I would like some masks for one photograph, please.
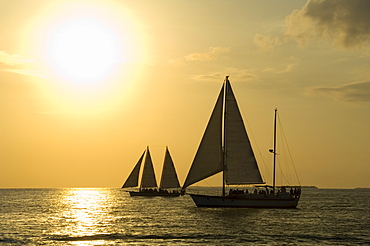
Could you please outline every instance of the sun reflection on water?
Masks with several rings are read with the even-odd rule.
[[[71,238],[78,238],[89,237],[93,235],[101,235],[107,233],[105,229],[112,225],[112,215],[110,214],[111,202],[112,198],[108,189],[79,189],[66,189],[64,195],[60,201],[61,209],[58,217],[64,221],[56,234],[67,236]],[[77,240],[74,242],[70,242],[71,244],[86,245],[90,245],[91,241],[84,239],[86,240]],[[104,241],[98,242],[101,240],[94,240],[94,245],[104,244]]]

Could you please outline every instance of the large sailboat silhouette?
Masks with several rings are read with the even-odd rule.
[[[270,151],[274,153],[274,173],[273,184],[270,186],[266,185],[262,178],[240,111],[229,80],[227,76],[222,87],[205,131],[182,189],[184,190],[191,185],[216,174],[220,172],[223,172],[222,192],[221,196],[195,194],[189,194],[197,206],[202,207],[246,207],[269,208],[295,208],[298,204],[300,196],[300,187],[277,187],[275,183],[276,135],[276,115],[277,111],[275,109],[274,140],[274,149]],[[231,190],[226,195],[226,185],[252,185],[262,188],[263,192],[253,192],[249,193]],[[286,189],[290,188],[290,193]]]

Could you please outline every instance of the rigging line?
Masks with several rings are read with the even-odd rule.
[[[280,149],[281,152],[280,157],[278,161],[279,165],[278,165],[282,173],[281,174],[281,175],[285,180],[288,184],[293,183],[293,180],[291,176],[291,171],[289,167],[290,162],[293,162],[291,158],[289,160],[289,154],[287,154],[287,150],[286,143],[284,143],[284,141],[279,141],[279,143],[282,142],[283,146]],[[279,135],[278,139],[284,139],[280,124],[279,122],[279,128],[278,135]],[[284,173],[283,171],[284,168]]]
[[[200,187],[210,188],[219,187],[217,186],[212,185],[206,180],[208,179],[205,179],[201,181],[206,184],[204,185],[206,186],[202,186]],[[204,190],[203,189],[202,194],[212,193],[213,195],[214,191],[210,190]]]
[[[281,153],[280,154],[279,153],[280,157],[278,161],[279,165],[278,166],[280,173],[281,186],[285,180],[286,184],[290,185],[294,183],[292,178],[291,175],[290,163],[292,163],[292,160],[288,158],[286,143],[282,143],[285,141],[281,141],[282,145],[283,145],[282,148],[280,148]],[[279,126],[280,128],[278,133],[279,135],[279,139],[284,139],[283,136],[281,129],[281,126]],[[284,168],[284,172],[283,170]]]
[[[285,144],[287,148],[289,155],[290,158],[292,162],[293,169],[294,171],[299,184],[300,185],[301,185],[298,174],[297,173],[293,159],[288,145],[287,142],[287,141],[284,130],[281,123],[280,118],[281,117],[278,117],[278,121],[282,132],[282,134],[284,138],[284,140],[286,144]]]
[[[292,185],[293,183],[290,179],[289,181],[289,176],[288,179],[282,170],[280,166],[281,165],[277,165],[278,172],[276,172],[280,174],[278,175],[282,178],[277,179],[280,180],[280,185],[283,185],[282,179],[283,181],[283,178],[288,185]]]

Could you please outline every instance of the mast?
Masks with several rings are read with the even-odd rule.
[[[148,145],[145,152],[146,154],[144,163],[143,172],[141,178],[140,186],[139,187],[139,191],[141,191],[143,184],[144,180],[143,176],[144,178],[144,171],[146,166],[148,151],[149,151],[149,147]]]
[[[227,92],[228,94],[227,86],[225,85],[224,99],[224,120],[223,135],[224,139],[223,140],[223,149],[222,162],[223,174],[223,178],[222,195],[225,196],[226,194],[225,190],[226,178],[226,171],[225,173],[226,167],[226,128],[226,122],[227,112],[227,108],[226,104],[227,104],[226,98]],[[229,76],[226,76],[225,81],[225,83],[226,84]]]
[[[276,173],[276,134],[277,112],[277,108],[273,111],[275,111],[274,116],[274,124],[273,143],[274,141],[273,148],[273,190],[275,194]]]

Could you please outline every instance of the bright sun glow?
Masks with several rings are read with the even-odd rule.
[[[105,23],[96,19],[84,17],[70,20],[62,23],[54,28],[52,31],[47,49],[49,64],[56,73],[63,78],[74,82],[81,83],[98,81],[107,78],[112,72],[118,63],[120,59],[121,48],[117,37],[113,30]]]

